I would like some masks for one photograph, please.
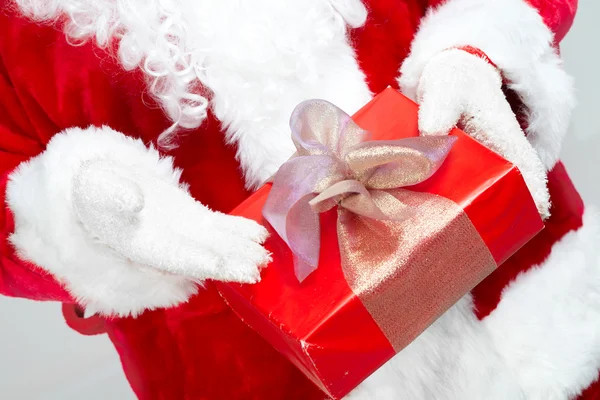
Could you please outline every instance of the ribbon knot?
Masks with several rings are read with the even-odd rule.
[[[345,113],[333,104],[323,100],[309,100],[298,105],[292,115],[290,123],[296,154],[278,170],[273,180],[273,185],[262,214],[293,252],[295,275],[301,282],[318,267],[320,248],[320,234],[319,213],[338,207],[338,226],[350,214],[382,221],[403,221],[411,215],[411,206],[402,201],[401,196],[396,196],[391,192],[396,189],[417,184],[431,177],[440,167],[457,138],[452,136],[417,137],[388,141],[373,141],[369,132],[362,129]]]

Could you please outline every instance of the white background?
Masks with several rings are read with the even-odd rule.
[[[64,400],[126,400],[134,398],[122,374],[116,353],[106,337],[88,337],[80,336],[65,326],[62,320],[59,306],[55,304],[35,303],[27,301],[0,297],[0,400],[28,400],[41,399]],[[567,70],[575,77],[579,104],[573,119],[572,133],[565,146],[563,158],[576,184],[588,204],[600,205],[600,187],[597,183],[600,164],[600,158],[597,154],[600,149],[600,60],[600,25],[597,17],[600,13],[600,2],[593,0],[580,0],[580,9],[573,29],[563,43],[562,51]]]

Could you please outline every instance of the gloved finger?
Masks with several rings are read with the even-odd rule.
[[[227,230],[221,229],[223,224],[218,225],[207,222],[206,217],[200,217],[192,212],[187,214],[188,222],[193,222],[182,229],[183,225],[171,224],[165,224],[155,225],[158,219],[147,219],[140,230],[133,235],[130,248],[125,251],[129,258],[137,262],[165,272],[193,278],[198,280],[211,279],[249,283],[258,281],[260,267],[268,263],[270,259],[269,253],[255,240],[244,235],[244,231],[240,229],[234,235],[232,226]],[[152,230],[152,226],[162,226],[161,229]],[[231,217],[234,221],[239,222],[236,218]],[[177,221],[176,216],[173,222]]]
[[[465,118],[463,118],[463,128],[468,134],[499,154],[518,167],[536,203],[540,215],[546,219],[549,215],[550,201],[545,167],[537,153],[525,136],[514,114],[501,89],[491,88],[482,96],[474,96],[469,100],[465,109]]]
[[[494,88],[501,88],[502,83],[500,75],[496,69],[485,61],[466,52],[459,50],[449,50],[441,53],[432,58],[424,68],[417,89],[417,101],[420,105],[419,116],[419,127],[422,135],[445,135],[455,126],[466,112],[469,105],[469,99],[476,98]]]
[[[421,135],[446,135],[458,122],[462,114],[462,100],[457,93],[453,93],[449,90],[443,90],[444,86],[427,85],[423,90],[420,99],[420,105],[418,117],[419,128]]]
[[[223,234],[228,234],[232,236],[240,236],[249,239],[258,243],[263,243],[268,236],[268,232],[265,227],[253,220],[246,218],[219,213],[215,213],[213,220],[215,225],[222,227]]]

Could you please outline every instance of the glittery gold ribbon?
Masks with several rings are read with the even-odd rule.
[[[291,118],[292,138],[297,150],[296,155],[282,166],[274,177],[273,184],[262,214],[293,252],[296,277],[302,281],[318,267],[320,248],[319,213],[337,206],[338,214],[337,227],[342,269],[350,287],[360,299],[396,350],[400,350],[467,291],[496,268],[493,257],[464,211],[451,200],[431,194],[415,192],[402,188],[420,183],[432,176],[442,164],[456,139],[452,136],[406,138],[392,141],[370,141],[370,134],[357,126],[349,116],[332,104],[321,100],[312,100],[299,104]]]

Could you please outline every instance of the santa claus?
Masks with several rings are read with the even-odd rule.
[[[405,349],[350,394],[351,399],[598,399],[600,388],[594,385],[600,366],[600,270],[598,222],[590,209],[585,210],[558,157],[573,105],[572,81],[562,69],[557,47],[573,21],[577,0],[221,0],[0,0],[0,202],[0,292],[6,295],[74,304],[95,315],[119,352],[127,378],[139,399],[321,399],[325,396],[272,347],[237,318],[220,297],[211,281],[256,282],[269,255],[261,245],[267,233],[256,223],[226,214],[278,169],[294,151],[287,124],[291,111],[301,100],[325,98],[351,114],[390,84],[420,103],[419,127],[424,135],[444,135],[458,122],[471,134],[515,163],[521,170],[546,222],[545,230],[446,313]],[[86,325],[70,317],[71,326]]]

